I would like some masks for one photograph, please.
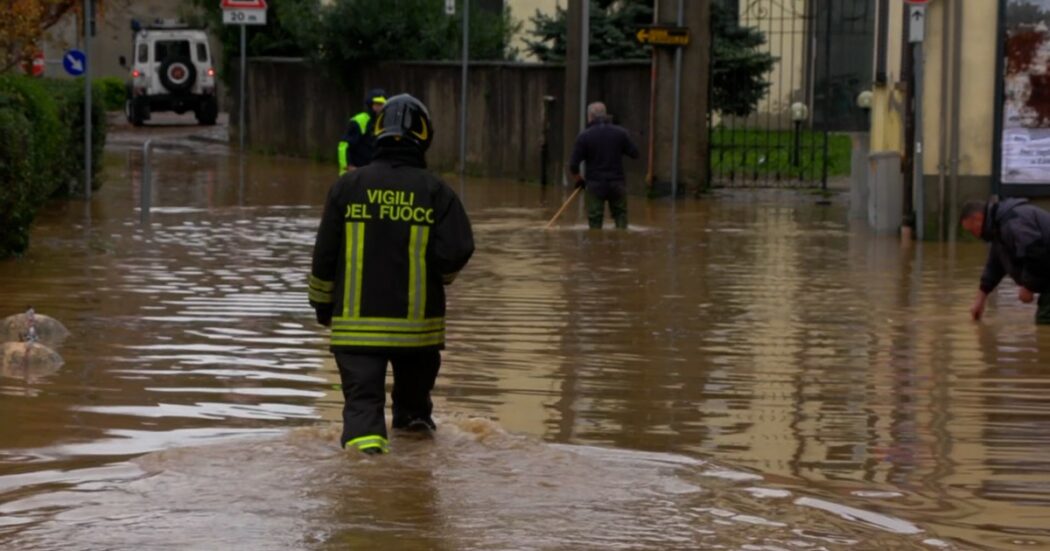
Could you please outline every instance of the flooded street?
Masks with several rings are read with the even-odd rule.
[[[568,194],[512,181],[453,182],[474,222],[478,251],[450,292],[448,346],[435,392],[439,429],[435,442],[393,439],[391,455],[374,458],[338,450],[341,397],[336,368],[306,298],[306,279],[321,206],[336,167],[304,160],[256,156],[243,160],[209,141],[173,139],[153,152],[153,208],[148,226],[139,223],[141,158],[133,140],[118,135],[107,151],[103,186],[89,208],[81,201],[51,203],[38,217],[27,257],[0,261],[0,317],[34,308],[63,322],[72,334],[58,350],[66,364],[54,373],[2,373],[0,388],[0,547],[7,549],[606,549],[1034,549],[1050,544],[1050,328],[1033,325],[1034,307],[1019,304],[1013,284],[1003,284],[982,324],[972,323],[968,313],[986,250],[980,243],[901,245],[850,227],[844,193],[829,206],[817,206],[813,194],[787,191],[722,191],[700,201],[630,201],[631,231],[590,232],[579,208],[571,207],[554,232],[541,229]]]

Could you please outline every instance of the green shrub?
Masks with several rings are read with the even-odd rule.
[[[711,131],[711,167],[714,174],[720,178],[753,179],[758,180],[766,178],[816,180],[821,178],[824,167],[823,144],[823,132],[803,130],[797,136],[791,131],[735,129],[720,126]],[[829,134],[828,175],[832,177],[848,176],[851,170],[852,152],[852,142],[850,136],[843,134]],[[792,159],[797,140],[800,159]]]
[[[83,160],[81,155],[84,126],[83,81],[37,79],[14,75],[0,75],[0,258],[23,252],[28,245],[29,228],[38,208],[52,195],[68,193],[70,182],[76,182],[76,190],[83,190]],[[105,139],[105,109],[101,102],[93,102],[92,116],[93,126],[92,139],[93,175],[99,174]],[[96,177],[92,177],[93,189],[98,189],[102,182]],[[92,94],[103,94],[102,86],[95,86]]]
[[[0,257],[25,250],[28,244],[29,227],[34,211],[29,205],[28,198],[32,196],[34,184],[31,157],[33,132],[31,125],[20,106],[11,104],[11,97],[0,91]]]
[[[84,111],[84,84],[82,79],[69,80],[63,79],[38,79],[37,81],[56,101],[59,119],[66,130],[66,140],[68,145],[60,160],[62,185],[52,191],[60,195],[68,195],[70,190],[69,182],[74,180],[73,193],[79,194],[83,193],[84,166],[83,159]],[[104,93],[101,86],[93,82],[92,97],[92,190],[100,189],[102,183],[98,176],[101,170],[101,162],[106,136],[106,110],[101,101],[95,101]]]
[[[94,90],[99,92],[93,99],[101,102],[106,111],[123,111],[126,95],[125,82],[121,79],[117,77],[102,77],[93,80]]]

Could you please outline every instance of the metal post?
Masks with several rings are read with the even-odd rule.
[[[552,107],[555,100],[555,96],[545,95],[542,102],[542,127],[540,151],[540,178],[541,186],[546,187],[548,183],[549,143],[550,140],[551,114]]]
[[[92,121],[91,117],[92,111],[92,92],[91,69],[93,62],[90,43],[92,12],[92,4],[94,0],[84,0],[84,49],[86,60],[84,72],[85,95],[84,100],[84,136],[85,198],[90,202],[92,189]]]
[[[581,37],[580,72],[580,94],[579,98],[580,112],[580,131],[585,130],[587,125],[587,96],[589,65],[589,0],[582,0],[583,4],[581,16]]]
[[[801,153],[800,146],[800,138],[803,121],[797,119],[794,123],[794,143],[792,159],[792,166],[796,167],[796,168],[800,166],[800,157]]]
[[[923,95],[924,91],[923,76],[924,67],[923,56],[923,42],[915,42],[914,49],[915,93],[914,103],[915,137],[913,172],[913,187],[915,195],[915,206],[916,218],[915,222],[916,240],[924,240],[924,218],[925,188],[923,180],[924,171],[923,166]]]
[[[142,152],[142,177],[140,187],[140,222],[145,225],[149,218],[151,202],[151,180],[152,180],[150,155],[152,139],[147,139],[143,145]]]
[[[825,81],[825,111],[823,115],[823,155],[821,187],[822,191],[827,192],[829,155],[829,137],[831,116],[832,102],[831,94],[832,90],[831,81],[831,37],[832,11],[833,5],[831,0],[827,0],[825,7],[826,16],[825,21],[825,49],[824,47],[825,61],[824,73]]]
[[[674,85],[674,108],[672,137],[671,182],[672,198],[678,198],[679,155],[680,137],[681,82],[682,64],[682,46],[677,46],[675,50]],[[676,25],[680,27],[684,26],[684,0],[678,0]]]
[[[239,104],[239,148],[243,154],[245,147],[245,136],[246,132],[245,123],[245,109],[246,95],[245,91],[246,73],[246,25],[240,24],[240,53],[241,57],[240,61],[239,90],[240,97]]]
[[[468,86],[469,42],[469,22],[470,0],[463,0],[462,43],[462,53],[460,123],[460,166],[461,180],[465,180],[466,174],[467,152],[467,108]]]

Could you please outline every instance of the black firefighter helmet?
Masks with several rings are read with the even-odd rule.
[[[399,94],[388,99],[382,110],[378,115],[374,130],[377,145],[393,142],[409,143],[415,146],[423,153],[427,150],[433,138],[433,130],[429,113],[427,107],[417,99],[408,94]]]

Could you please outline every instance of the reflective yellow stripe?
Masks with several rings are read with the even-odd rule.
[[[333,329],[331,337],[331,344],[341,346],[390,347],[413,347],[436,346],[444,343],[445,331],[441,330],[431,332],[419,333],[344,331]]]
[[[318,290],[324,292],[331,292],[334,287],[334,282],[320,279],[312,274],[310,274],[308,280],[308,284],[310,288]]]
[[[443,317],[426,318],[427,276],[426,255],[430,230],[429,226],[419,225],[410,227],[408,250],[409,269],[408,274],[408,309],[404,318],[361,317],[362,277],[363,272],[365,227],[365,222],[350,222],[345,225],[346,234],[344,306],[341,315],[332,320],[331,345],[338,346],[388,348],[416,348],[442,345],[445,340],[445,321]]]
[[[350,222],[345,225],[346,237],[346,249],[345,253],[346,263],[343,308],[343,317],[359,317],[360,313],[361,291],[361,286],[363,266],[364,240],[364,234],[365,226],[363,222]]]
[[[332,293],[327,293],[321,292],[311,288],[308,294],[310,302],[311,301],[319,303],[332,303]]]
[[[361,112],[352,117],[352,121],[358,124],[361,134],[364,135],[366,131],[367,126],[370,121],[370,116],[368,112]]]
[[[432,318],[421,320],[411,320],[400,318],[362,318],[354,319],[334,318],[332,326],[334,330],[357,331],[416,332],[430,332],[445,329],[445,318]]]
[[[344,141],[340,141],[338,147],[338,152],[339,174],[340,176],[347,172],[348,168],[347,151],[349,146],[348,142]]]
[[[372,448],[381,448],[385,454],[388,450],[389,443],[387,439],[379,435],[367,435],[361,437],[355,438],[349,441],[345,444],[344,448],[349,448],[354,447],[360,450]]]
[[[353,306],[352,315],[355,319],[360,317],[364,258],[365,232],[365,223],[359,222],[354,225],[358,226],[356,242],[354,293],[353,298],[354,302]]]
[[[427,275],[426,264],[426,252],[429,236],[429,226],[412,226],[410,230],[409,255],[409,285],[408,318],[416,320],[423,319],[425,313],[426,295],[426,279]]]

